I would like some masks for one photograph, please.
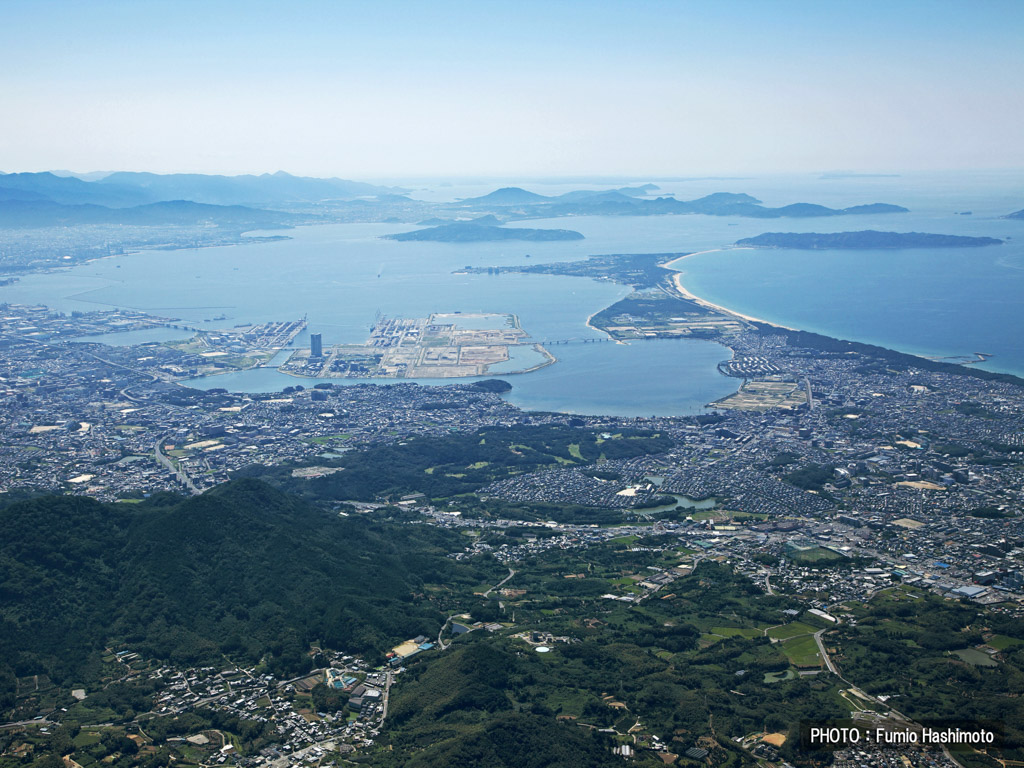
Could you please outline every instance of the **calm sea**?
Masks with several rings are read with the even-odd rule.
[[[725,347],[702,341],[640,342],[628,345],[578,342],[602,336],[586,326],[586,318],[629,292],[624,287],[582,278],[529,275],[457,275],[461,267],[579,260],[591,254],[698,251],[719,248],[766,231],[840,231],[866,229],[982,235],[1012,239],[1005,245],[982,249],[879,252],[723,251],[679,261],[688,289],[717,303],[779,323],[937,357],[992,353],[988,368],[1024,374],[1024,223],[996,218],[1024,206],[1024,185],[1019,174],[959,175],[824,179],[809,177],[654,182],[685,200],[718,191],[748,192],[772,206],[804,201],[837,207],[886,201],[912,208],[912,213],[886,216],[755,220],[700,216],[628,217],[581,217],[522,223],[517,226],[575,228],[587,239],[562,243],[400,243],[378,239],[380,235],[410,229],[407,225],[357,224],[302,228],[289,233],[293,240],[230,247],[131,254],[49,273],[25,276],[14,286],[0,287],[0,301],[45,304],[60,310],[130,307],[212,328],[306,316],[310,332],[323,333],[325,343],[364,341],[377,314],[423,317],[432,312],[513,312],[536,341],[571,340],[551,347],[559,363],[533,373],[504,376],[514,385],[510,400],[529,409],[641,416],[693,413],[735,389],[736,381],[719,375],[715,366],[731,354]],[[193,381],[193,386],[269,392],[300,381],[269,368]],[[503,182],[470,186],[433,186],[413,194],[424,199],[452,199],[490,191]],[[542,194],[556,194],[588,185],[522,184]]]
[[[1024,174],[954,175],[945,176],[819,181],[817,185],[802,185],[795,196],[839,207],[851,204],[855,198],[864,202],[893,202],[912,209],[907,215],[758,221],[759,231],[828,232],[868,229],[994,237],[1005,240],[1003,245],[979,248],[870,251],[732,250],[702,254],[676,262],[688,290],[710,301],[771,322],[937,358],[968,358],[979,352],[994,355],[980,367],[1024,376],[1024,221],[1001,219],[1005,214],[1024,208]]]

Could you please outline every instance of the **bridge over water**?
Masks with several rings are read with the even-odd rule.
[[[543,340],[533,342],[544,346],[553,345],[578,344],[608,343],[615,341],[610,338],[585,338],[576,337],[567,339]]]

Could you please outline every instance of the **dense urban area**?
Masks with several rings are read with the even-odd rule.
[[[269,483],[327,513],[441,536],[436,550],[463,582],[421,586],[438,620],[420,618],[340,647],[314,640],[285,660],[234,658],[221,645],[219,664],[198,650],[161,655],[147,642],[112,637],[95,662],[100,672],[56,681],[22,659],[0,735],[4,766],[58,754],[70,768],[91,768],[94,763],[264,766],[407,763],[436,722],[418,721],[409,702],[450,694],[457,669],[499,663],[476,653],[506,654],[505,666],[526,667],[523,652],[587,663],[588,638],[623,623],[658,622],[670,605],[684,612],[663,622],[670,636],[628,636],[667,667],[712,664],[724,696],[750,700],[719,713],[704,697],[705,726],[659,720],[653,695],[567,673],[516,689],[514,707],[592,732],[572,753],[584,765],[607,759],[644,764],[772,765],[829,761],[844,766],[990,765],[984,753],[897,743],[846,743],[826,752],[807,744],[808,715],[757,719],[766,690],[785,689],[810,712],[904,736],[929,718],[955,716],[949,698],[924,706],[911,680],[896,682],[868,665],[899,652],[871,656],[895,637],[957,664],[949,695],[997,672],[1016,696],[1024,587],[1021,469],[1024,446],[1024,385],[1012,378],[745,321],[687,295],[661,264],[680,255],[651,253],[529,268],[626,283],[635,291],[590,320],[620,344],[649,338],[708,338],[723,344],[722,374],[736,379],[737,391],[692,417],[630,418],[523,412],[502,397],[510,385],[498,379],[446,385],[299,382],[269,395],[189,388],[192,378],[275,364],[306,327],[305,318],[224,329],[123,309],[66,314],[41,306],[0,306],[0,486],[10,502],[58,493],[141,510],[254,481]],[[717,611],[689,596],[712,585],[716,600],[732,595]],[[127,343],[155,329],[170,329],[173,341]],[[663,695],[680,695],[686,683],[665,678]],[[964,628],[935,640],[937,621]],[[881,623],[889,629],[866,639],[865,628]],[[1015,717],[1004,754],[1014,755]],[[481,683],[454,685],[468,697]],[[995,698],[975,714],[991,715]]]
[[[0,134],[0,768],[1024,768],[1024,121],[1022,1],[452,3],[0,0],[3,124]]]
[[[609,622],[608,612],[641,611],[682,594],[683,585],[722,565],[778,608],[773,619],[734,612],[698,623],[697,649],[764,637],[784,652],[764,682],[826,678],[852,718],[898,728],[914,723],[892,692],[852,673],[863,668],[844,642],[882,601],[973,605],[978,617],[947,652],[968,670],[1011,667],[1006,655],[1024,643],[1003,628],[1021,620],[1024,579],[1020,489],[1024,430],[1024,386],[1008,377],[978,377],[969,370],[893,362],[870,352],[800,347],[792,334],[731,319],[722,341],[734,352],[721,371],[742,381],[741,391],[694,417],[624,418],[524,412],[504,401],[501,381],[442,386],[299,384],[269,395],[195,390],[176,382],[239,359],[258,366],[289,345],[304,323],[286,322],[220,332],[203,328],[191,341],[121,345],[117,333],[175,325],[175,320],[121,310],[66,315],[38,306],[4,305],[0,312],[1,486],[10,499],[53,493],[142,505],[155,494],[197,495],[239,477],[259,477],[343,516],[387,519],[392,526],[431,526],[450,534],[447,557],[457,564],[487,561],[508,572],[491,585],[469,590],[435,637],[426,633],[364,658],[345,648],[309,647],[306,671],[297,677],[259,665],[232,662],[194,667],[149,658],[126,642],[103,650],[103,675],[77,689],[58,686],[44,674],[19,675],[9,721],[0,732],[5,764],[19,764],[56,739],[68,765],[90,768],[94,762],[165,764],[316,765],[363,757],[390,765],[381,749],[392,685],[401,692],[405,670],[479,634],[547,655],[571,648],[584,638],[565,623],[577,610],[590,631]],[[596,717],[592,704],[557,719],[587,724],[608,739],[601,752],[635,763],[650,755],[667,764],[800,761],[789,722],[733,733],[660,730],[609,691],[601,705],[628,718]],[[588,560],[600,552],[615,554],[621,566],[596,579],[593,561],[559,577],[587,586],[574,610],[557,584],[558,608],[532,609],[537,576],[552,564]],[[953,765],[949,751],[851,745],[828,755],[838,765]],[[626,337],[653,325],[636,293],[611,312]],[[709,312],[698,304],[672,305],[671,335],[690,334]],[[371,471],[385,456],[405,472]],[[119,707],[109,692],[123,688],[133,707]]]

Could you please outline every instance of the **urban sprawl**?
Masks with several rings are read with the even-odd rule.
[[[788,395],[774,407],[732,407],[728,400],[699,417],[630,418],[523,412],[496,394],[464,383],[433,387],[412,384],[295,385],[273,395],[191,390],[176,383],[219,366],[219,357],[235,356],[260,365],[295,338],[303,323],[279,323],[211,336],[217,343],[108,345],[81,337],[166,326],[175,321],[126,310],[63,314],[41,306],[0,305],[0,492],[15,489],[88,495],[104,501],[132,501],[162,490],[199,494],[252,465],[294,465],[293,478],[313,478],[340,471],[331,463],[349,451],[424,436],[470,434],[481,428],[563,425],[597,430],[608,441],[624,430],[644,430],[670,437],[672,448],[663,453],[599,462],[600,471],[566,464],[506,476],[476,494],[483,501],[572,505],[621,511],[624,522],[612,525],[545,522],[548,535],[494,545],[471,539],[453,558],[491,554],[510,567],[549,548],[584,548],[627,535],[669,534],[694,553],[672,569],[652,570],[642,579],[604,598],[630,603],[656,596],[707,558],[726,560],[765,591],[808,596],[806,607],[827,624],[845,620],[836,606],[902,583],[1018,616],[1024,615],[1024,526],[1021,521],[1024,450],[1024,386],[951,372],[887,366],[854,354],[825,354],[792,346],[786,336],[744,326],[727,339],[734,358],[721,369],[750,386],[786,383]],[[406,655],[446,647],[421,637],[408,640],[383,668],[373,669],[341,649],[320,651],[321,668],[299,680],[281,681],[247,668],[178,669],[137,658],[130,648],[110,649],[111,658],[128,674],[160,681],[156,715],[182,712],[201,704],[253,718],[274,718],[281,742],[256,756],[238,757],[229,741],[214,744],[206,734],[188,737],[194,747],[206,749],[203,765],[232,761],[245,765],[315,763],[327,748],[349,750],[372,742],[387,714],[388,690]],[[414,524],[483,529],[522,526],[519,520],[476,519],[466,504],[412,494],[351,505],[364,515],[395,505],[416,513]],[[322,682],[347,692],[352,719],[310,718],[292,708],[292,692]],[[839,755],[841,765],[890,765],[890,756],[864,757],[853,750]],[[502,631],[511,624],[475,625],[467,619],[461,630]],[[819,666],[836,673],[818,633]],[[852,560],[853,568],[827,568],[827,564]],[[936,752],[923,764],[946,764]]]

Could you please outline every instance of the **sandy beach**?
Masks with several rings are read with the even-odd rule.
[[[684,271],[677,271],[671,278],[681,296],[700,305],[746,321],[760,323],[793,331],[798,329],[772,322],[753,316],[741,313],[729,308],[708,301],[690,292],[683,284]],[[750,248],[718,248],[692,253],[661,265],[666,268],[676,270],[676,264],[694,256],[731,250],[754,250]]]
[[[628,342],[622,340],[616,339],[606,331],[591,324],[591,322],[594,317],[607,308],[602,308],[592,313],[587,317],[585,325],[590,328],[603,334],[618,344],[628,345]]]

